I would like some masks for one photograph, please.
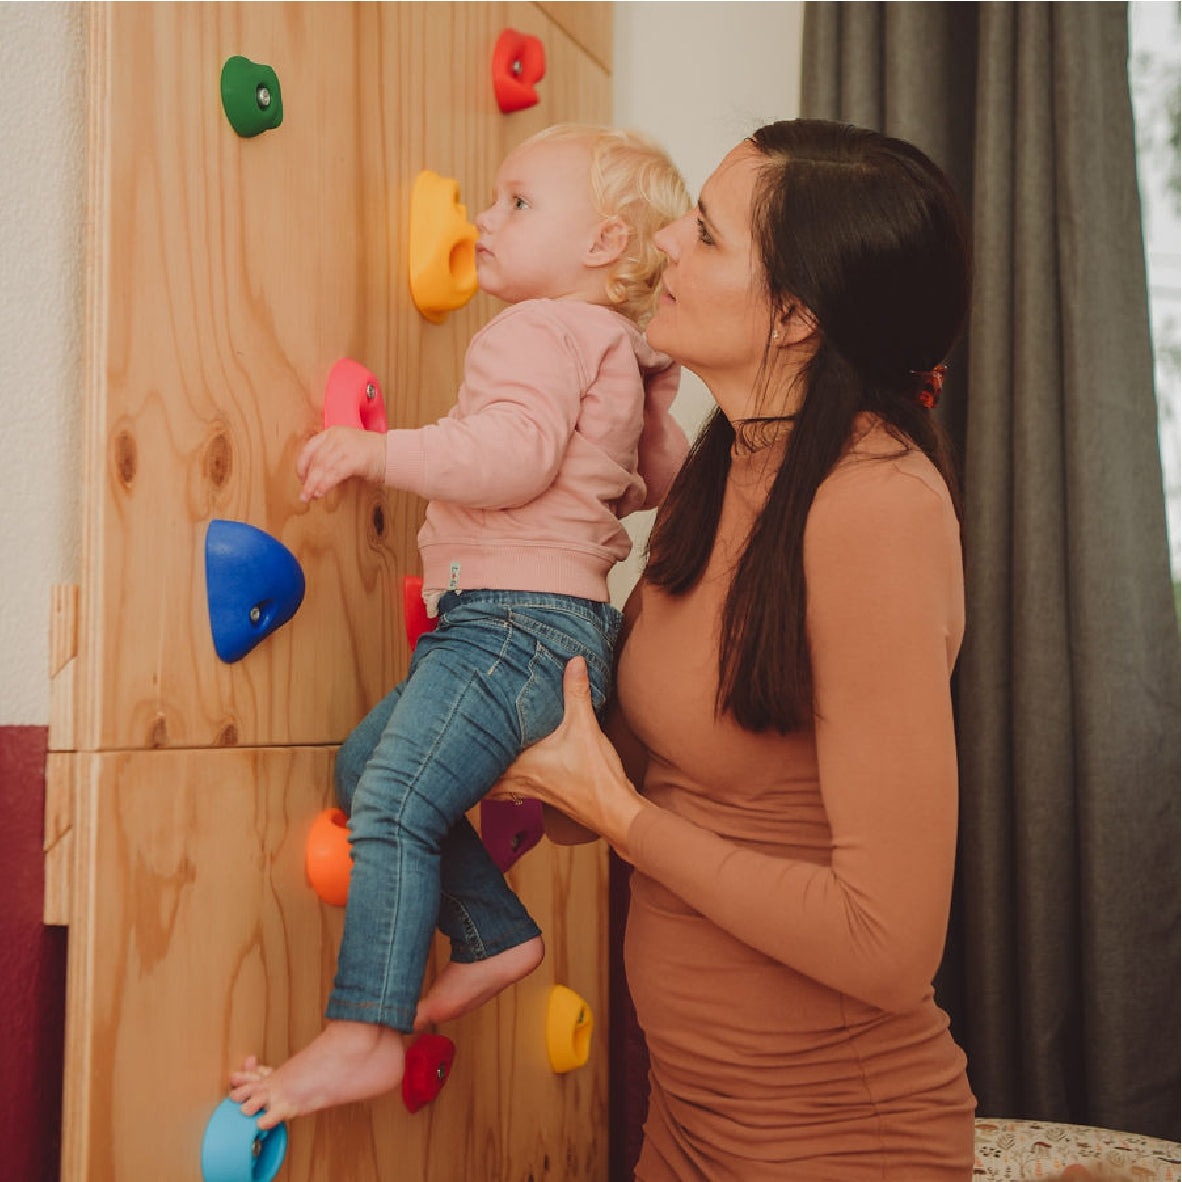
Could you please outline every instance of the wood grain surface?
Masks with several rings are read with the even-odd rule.
[[[417,426],[444,415],[453,403],[468,340],[500,307],[483,295],[435,326],[414,310],[406,281],[408,204],[414,178],[424,167],[456,178],[471,220],[487,201],[500,157],[520,140],[556,120],[610,122],[611,4],[164,4],[89,5],[88,174],[82,569],[80,587],[55,589],[51,747],[46,836],[46,921],[70,925],[62,1174],[65,1182],[196,1182],[204,1124],[226,1091],[228,1071],[250,1051],[279,1062],[320,1031],[343,913],[319,902],[303,877],[303,843],[316,812],[330,804],[334,747],[407,668],[400,581],[419,570],[415,539],[424,507],[415,497],[353,482],[311,507],[300,502],[294,457],[319,424],[325,379],[340,356],[362,361],[382,382],[390,426]],[[607,1178],[606,851],[597,847],[566,850],[542,842],[509,875],[546,935],[547,959],[535,974],[474,1014],[442,1028],[458,1045],[453,1074],[438,1100],[411,1117],[397,1095],[293,1122],[284,1182],[493,1182]],[[213,518],[248,522],[293,551],[306,576],[306,598],[294,618],[233,666],[215,656],[206,604],[203,539]],[[237,137],[220,108],[221,63],[235,54],[273,66],[281,83],[284,123],[250,140]],[[489,68],[496,36],[507,26],[542,37],[548,61],[537,107],[507,117],[496,109]],[[545,1001],[554,982],[576,989],[596,1014],[590,1064],[555,1076],[544,1054]]]
[[[124,752],[81,756],[73,838],[86,872],[76,880],[72,911],[69,986],[72,1028],[67,1044],[64,1178],[114,1182],[167,1178],[172,1182],[198,1182],[201,1137],[231,1071],[248,1053],[278,1063],[316,1036],[332,981],[343,911],[320,902],[304,878],[304,845],[313,817],[330,799],[331,751],[320,747],[245,751]],[[540,970],[473,1014],[439,1027],[458,1047],[452,1075],[437,1100],[411,1116],[396,1095],[292,1121],[284,1179],[315,1182],[595,1179],[606,1178],[606,862],[601,847],[559,848],[543,842],[510,870],[510,880],[546,933],[547,956]],[[596,1019],[588,1066],[556,1076],[546,1060],[544,1024],[549,988],[560,981],[588,1000]],[[432,965],[441,965],[448,952],[440,936]]]

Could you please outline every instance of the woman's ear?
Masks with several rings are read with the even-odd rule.
[[[614,215],[603,219],[600,223],[596,237],[584,257],[585,266],[594,267],[608,266],[616,262],[627,248],[630,236],[630,231],[623,219]]]
[[[818,323],[813,313],[800,302],[791,302],[777,315],[772,335],[773,344],[780,347],[799,345],[806,342],[818,332]]]

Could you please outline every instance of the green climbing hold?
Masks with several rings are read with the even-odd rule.
[[[230,123],[239,136],[249,138],[280,125],[283,117],[282,97],[278,77],[269,65],[254,62],[242,56],[228,58],[222,69],[220,86],[223,108]]]

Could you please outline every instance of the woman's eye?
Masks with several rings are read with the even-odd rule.
[[[713,245],[713,240],[704,222],[700,217],[697,221],[697,236],[699,241],[704,244]]]

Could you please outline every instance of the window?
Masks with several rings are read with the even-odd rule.
[[[1134,115],[1155,366],[1160,441],[1170,543],[1171,561],[1177,604],[1182,550],[1180,511],[1180,464],[1182,460],[1182,397],[1180,393],[1180,236],[1179,224],[1180,4],[1163,0],[1142,0],[1129,4],[1130,47],[1129,74]]]

